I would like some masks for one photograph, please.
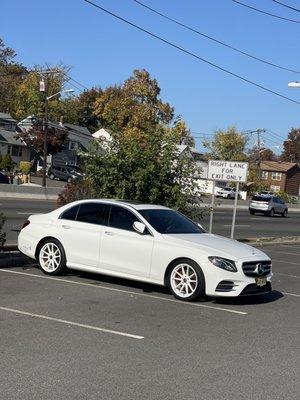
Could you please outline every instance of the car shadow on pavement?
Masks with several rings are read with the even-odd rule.
[[[264,294],[256,295],[244,296],[232,298],[215,298],[213,299],[215,303],[221,304],[232,305],[247,305],[264,304],[273,302],[279,300],[279,299],[284,297],[283,293],[279,291],[275,290],[272,291]]]
[[[99,285],[99,286],[103,283],[109,283],[107,284],[117,285],[119,289],[125,290],[128,289],[139,289],[146,293],[159,293],[170,294],[170,291],[165,287],[153,284],[129,280],[116,277],[107,276],[107,275],[96,274],[88,272],[69,269],[70,272],[65,274],[66,275],[76,276],[89,281],[89,284],[94,284],[95,286]]]

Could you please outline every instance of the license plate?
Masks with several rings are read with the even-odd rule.
[[[256,277],[255,279],[256,285],[262,287],[260,286],[265,286],[267,282],[267,281],[266,277]]]

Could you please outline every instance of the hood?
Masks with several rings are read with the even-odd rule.
[[[212,234],[203,233],[203,234],[167,234],[162,235],[168,242],[180,244],[185,247],[192,247],[206,253],[210,256],[219,256],[234,260],[241,259],[253,259],[255,258],[268,260],[269,258],[265,253],[253,247],[228,238]]]

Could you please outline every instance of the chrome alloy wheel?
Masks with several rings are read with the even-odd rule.
[[[188,264],[182,263],[184,264],[178,264],[173,270],[170,279],[172,289],[178,297],[187,298],[194,294],[197,288],[198,284],[198,278],[196,272],[193,267]]]
[[[56,244],[51,242],[52,243],[46,243],[41,249],[39,255],[39,260],[41,268],[45,271],[50,273],[55,271],[59,266],[61,262],[62,258],[61,252],[59,248]]]

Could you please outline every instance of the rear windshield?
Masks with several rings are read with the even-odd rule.
[[[270,202],[271,198],[272,197],[262,196],[253,196],[252,200],[255,201],[257,201]]]

